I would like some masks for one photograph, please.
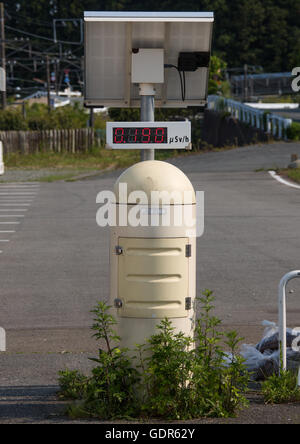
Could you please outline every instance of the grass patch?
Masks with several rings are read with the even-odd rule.
[[[32,171],[32,178],[27,178],[26,181],[53,182],[60,180],[70,181],[75,180],[79,176],[90,175],[102,171],[113,170],[122,168],[126,168],[140,161],[140,150],[108,150],[103,147],[95,147],[87,152],[79,153],[75,153],[63,152],[59,153],[43,151],[32,154],[28,154],[14,153],[4,156],[5,167],[7,171]],[[212,152],[222,152],[237,149],[237,146],[227,146],[220,148],[216,148],[204,142],[201,142],[201,149],[189,151],[181,150],[155,150],[155,160],[166,160],[170,158],[187,156]]]
[[[132,165],[140,160],[140,150],[107,150],[104,148],[94,148],[88,152],[82,153],[64,153],[42,152],[32,154],[24,155],[17,153],[6,155],[4,160],[6,168],[11,169],[33,170],[36,169],[75,170],[80,173],[82,171],[101,170],[126,167]],[[172,157],[177,156],[178,152],[174,150],[156,150],[156,160],[163,160]]]
[[[5,164],[8,169],[49,169],[64,170],[68,169],[73,170],[101,170],[112,166],[121,167],[126,166],[138,159],[138,152],[128,151],[111,151],[101,148],[82,153],[64,153],[42,152],[32,154],[24,155],[17,153],[5,156]]]
[[[262,392],[264,399],[267,404],[280,404],[300,401],[300,390],[297,386],[297,375],[290,371],[282,371],[280,375],[274,375],[268,378],[262,385]]]
[[[279,170],[278,173],[283,176],[299,184],[300,184],[300,168],[297,168],[293,169],[289,169]]]

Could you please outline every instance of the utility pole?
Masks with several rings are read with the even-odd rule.
[[[244,102],[247,102],[248,100],[248,66],[246,63],[244,66]]]
[[[47,54],[46,58],[46,62],[47,78],[47,93],[48,109],[49,114],[51,110],[51,104],[50,87],[50,68],[49,57]]]
[[[4,71],[5,74],[6,72],[6,61],[5,42],[5,28],[4,9],[4,4],[0,2],[0,8],[1,28],[1,65]],[[6,95],[6,91],[2,91],[2,109],[4,110],[6,107],[7,102]]]
[[[94,128],[94,109],[92,108],[90,108],[90,112],[89,125],[90,128]]]
[[[59,91],[59,66],[60,62],[59,59],[56,59],[55,62],[55,88],[56,94],[58,97]]]

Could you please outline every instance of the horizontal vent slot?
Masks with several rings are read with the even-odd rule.
[[[182,250],[179,248],[143,248],[128,248],[126,252],[127,255],[138,256],[178,256],[182,254]]]
[[[137,309],[147,309],[151,310],[160,309],[178,309],[182,305],[180,301],[127,301],[126,304],[128,308]]]
[[[171,283],[180,281],[183,277],[179,274],[175,274],[175,275],[171,274],[161,275],[162,274],[156,275],[151,275],[153,274],[149,275],[127,275],[126,278],[127,281],[135,282],[154,283]]]

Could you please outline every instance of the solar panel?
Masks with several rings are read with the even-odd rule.
[[[170,13],[154,12],[85,12],[84,18],[85,22],[85,106],[132,107],[140,107],[139,84],[132,83],[131,76],[131,60],[133,48],[154,49],[164,49],[164,64],[178,66],[179,53],[192,52],[206,54],[210,54],[214,17],[212,12],[174,12]],[[157,107],[175,107],[202,106],[206,104],[209,69],[209,65],[185,73],[186,93],[183,101],[181,80],[177,68],[164,68],[164,83],[155,85],[156,90],[155,103]]]

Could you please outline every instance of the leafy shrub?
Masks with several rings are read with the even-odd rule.
[[[88,378],[80,373],[76,370],[72,371],[67,370],[59,372],[59,383],[61,390],[61,397],[66,399],[73,400],[83,398],[86,394],[86,389],[88,381]]]
[[[136,405],[137,401],[135,387],[139,380],[138,374],[127,354],[128,349],[122,349],[117,346],[113,347],[111,343],[119,343],[120,339],[113,328],[117,321],[108,313],[109,307],[102,302],[92,311],[95,316],[95,322],[92,328],[96,333],[94,335],[97,340],[104,341],[106,349],[99,349],[99,357],[90,359],[98,364],[93,370],[93,375],[89,383],[85,405],[87,411],[94,415],[107,419],[111,418],[134,415],[136,412]]]
[[[34,104],[28,109],[27,113],[27,117],[28,125],[30,130],[64,129],[81,128],[85,128],[87,124],[88,116],[85,112],[83,108],[80,108],[77,103],[74,106],[70,105],[52,110],[49,114],[47,105],[39,104]]]
[[[25,119],[20,109],[7,109],[4,111],[0,111],[0,130],[6,131],[13,130],[17,131],[21,130],[25,131],[30,130],[34,131],[56,129],[75,129],[86,128],[89,116],[78,102],[73,105],[69,105],[59,108],[53,110],[49,113],[47,105],[43,104],[34,104],[30,107],[26,106],[26,117]],[[105,118],[100,114],[95,114],[95,128],[104,129],[105,127]]]
[[[220,94],[226,97],[230,97],[230,86],[229,82],[225,78],[225,72],[227,67],[227,63],[216,55],[212,55],[211,57],[209,77],[208,88],[208,94]]]
[[[150,356],[146,361],[147,365],[143,365],[147,390],[147,397],[142,408],[151,416],[157,416],[170,419],[190,419],[200,417],[225,417],[233,415],[241,407],[247,404],[243,395],[248,383],[248,377],[243,366],[242,358],[237,356],[236,350],[240,340],[235,332],[231,332],[224,336],[217,328],[222,321],[211,315],[213,297],[211,291],[205,291],[199,301],[202,305],[200,318],[197,322],[195,333],[195,342],[181,333],[175,334],[170,321],[165,318],[158,327],[158,333],[152,336],[149,341],[150,347],[146,349]],[[227,355],[222,351],[220,343],[223,338],[229,347],[231,354],[230,363],[225,364]]]
[[[288,139],[296,141],[299,141],[300,139],[300,123],[294,122],[293,122],[290,127],[288,127],[286,132]]]
[[[266,403],[277,404],[292,402],[300,401],[300,389],[297,385],[297,377],[294,372],[288,371],[281,371],[280,375],[273,375],[266,380],[262,385],[262,392]]]
[[[195,340],[180,332],[176,334],[169,319],[164,319],[157,327],[157,331],[145,344],[137,345],[135,350],[136,356],[130,357],[129,350],[118,348],[120,340],[112,327],[117,323],[109,313],[109,307],[101,302],[93,312],[96,316],[93,328],[96,338],[104,343],[106,347],[99,350],[99,356],[92,360],[98,364],[92,371],[92,376],[87,379],[77,373],[65,375],[61,383],[61,395],[67,398],[77,393],[82,401],[80,405],[70,407],[69,412],[72,416],[76,415],[83,416],[88,415],[108,419],[143,416],[167,419],[190,419],[202,417],[223,417],[234,416],[237,411],[248,404],[244,394],[248,384],[248,374],[245,369],[242,358],[237,354],[237,348],[240,341],[236,332],[224,334],[219,331],[220,320],[211,314],[213,297],[211,292],[207,290],[199,300],[202,306],[201,314],[196,326]],[[223,352],[221,346],[221,340],[229,347],[230,355]],[[81,377],[83,382],[83,389],[79,390],[77,384]]]
[[[13,109],[11,110],[4,110],[6,111],[1,110],[0,113],[0,129],[1,131],[18,130],[22,131],[23,130],[28,130],[28,125],[26,121],[24,119],[22,114],[19,110],[15,110]]]

